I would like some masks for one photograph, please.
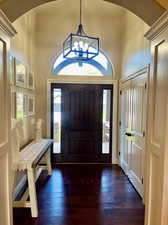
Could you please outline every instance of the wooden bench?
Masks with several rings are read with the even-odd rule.
[[[13,137],[12,146],[14,155],[13,156],[13,167],[15,172],[14,173],[15,178],[13,182],[15,187],[16,172],[19,171],[23,171],[27,172],[28,186],[24,193],[19,201],[17,201],[14,199],[13,203],[13,207],[16,207],[31,208],[31,213],[32,217],[38,217],[38,208],[36,190],[36,182],[42,171],[43,170],[47,170],[49,175],[53,174],[52,173],[50,157],[50,150],[53,143],[53,140],[49,139],[45,139],[39,138],[36,140],[32,142],[23,149],[20,152],[19,147],[19,136],[17,127],[13,129]],[[45,164],[46,165],[41,165],[40,162],[42,159]],[[28,202],[28,197],[30,197],[30,199]]]

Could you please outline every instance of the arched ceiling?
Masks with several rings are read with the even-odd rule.
[[[145,22],[149,25],[152,25],[161,15],[165,10],[160,6],[153,0],[104,0],[115,4],[116,4],[129,10],[141,18]],[[5,13],[11,21],[12,22],[16,20],[19,17],[28,11],[42,4],[53,1],[55,0],[4,0],[4,1],[0,3],[0,7]],[[74,2],[72,1],[74,0],[69,0],[70,1]]]
[[[165,9],[163,9],[160,5],[155,2],[155,0],[104,0],[106,1],[117,4],[129,10],[135,14],[143,20],[149,25],[151,25],[164,13]]]

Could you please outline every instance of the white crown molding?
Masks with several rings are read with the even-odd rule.
[[[166,11],[151,27],[147,33],[146,32],[145,36],[148,40],[152,40],[157,37],[160,33],[164,32],[167,27],[168,29],[168,11]]]
[[[12,25],[12,24],[7,17],[3,12],[4,11],[0,10],[0,30],[6,34],[7,36],[12,37],[17,33],[15,29]]]

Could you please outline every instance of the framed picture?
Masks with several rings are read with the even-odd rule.
[[[16,93],[12,91],[11,94],[11,118],[14,119],[16,118]]]
[[[28,104],[28,99],[27,95],[24,94],[23,97],[23,107],[24,117],[28,116],[28,106],[27,108]]]
[[[15,76],[14,61],[14,57],[9,54],[8,61],[8,72],[11,86],[12,85],[14,85],[15,81]]]
[[[22,119],[27,116],[27,96],[22,93],[20,93],[16,92],[16,98],[15,96],[16,101],[14,102],[16,102],[15,107],[16,111],[15,113],[16,119]]]
[[[28,72],[27,79],[27,87],[30,89],[34,89],[35,88],[34,85],[34,73],[32,72]]]
[[[26,80],[27,82],[26,77],[26,68],[21,62],[16,59],[15,60],[15,69],[16,73],[15,76],[16,76],[15,78],[16,82],[16,86],[24,88],[26,88],[27,84],[26,86]]]
[[[30,116],[35,114],[35,97],[33,96],[28,96],[28,115]]]

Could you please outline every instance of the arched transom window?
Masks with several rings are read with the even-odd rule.
[[[110,61],[105,55],[102,51],[100,51],[98,56],[97,56],[90,60],[86,61],[80,61],[72,59],[66,59],[63,57],[63,53],[62,53],[58,56],[56,58],[52,71],[53,74],[58,75],[64,75],[91,76],[112,76],[113,74],[113,70],[112,65]]]

